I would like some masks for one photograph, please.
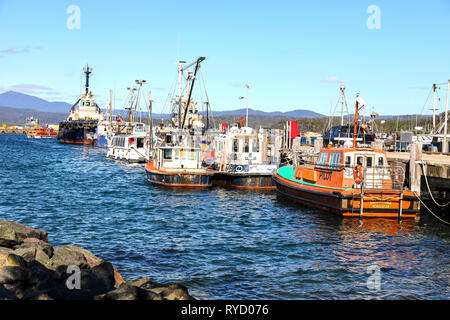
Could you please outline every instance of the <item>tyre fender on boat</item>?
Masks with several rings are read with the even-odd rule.
[[[360,165],[356,165],[353,173],[354,177],[354,180],[356,184],[361,184],[362,182],[363,177],[362,166]]]

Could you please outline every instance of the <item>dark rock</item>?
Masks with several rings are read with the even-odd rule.
[[[1,252],[0,250],[0,267],[14,267],[23,266],[26,264],[25,260],[21,257],[12,253],[10,253],[7,251],[2,250]]]
[[[191,296],[190,295],[189,296],[188,289],[182,285],[178,284],[172,284],[167,287],[163,288],[157,288],[151,289],[152,291],[161,295],[164,299],[171,300],[196,300]]]
[[[104,262],[88,270],[82,270],[81,277],[81,287],[83,290],[88,289],[95,293],[95,295],[105,293],[113,289],[115,284],[114,273],[114,269],[111,263]]]
[[[6,266],[0,268],[0,284],[10,284],[18,282],[26,281],[27,277],[27,270],[23,267],[18,267]]]
[[[77,246],[71,245],[68,246],[65,246],[66,249],[76,252],[81,253],[85,258],[87,262],[89,268],[92,268],[102,263],[104,261],[93,254],[89,251],[83,248]]]
[[[19,238],[13,228],[3,225],[0,224],[0,246],[10,248],[14,247],[16,245],[20,244],[20,242]]]
[[[17,300],[17,298],[11,291],[7,290],[4,286],[0,284],[0,300]]]
[[[14,250],[14,254],[19,256],[23,258],[26,262],[30,262],[34,260],[35,260],[36,254],[36,248],[21,248]]]
[[[32,228],[16,222],[0,219],[0,227],[5,227],[9,228],[13,230],[17,236],[20,243],[21,242],[27,238],[36,238],[40,240],[47,241],[47,232]]]
[[[138,287],[145,289],[152,289],[157,288],[164,287],[164,285],[157,283],[150,279],[145,276],[140,279],[136,281],[132,281],[131,284]]]
[[[38,238],[25,238],[22,243],[14,248],[14,249],[29,248],[38,248],[45,252],[49,258],[51,258],[54,250],[52,245],[45,241],[37,239]]]
[[[52,257],[46,265],[47,268],[54,270],[58,269],[58,267],[65,266],[73,265],[82,268],[88,268],[89,266],[87,261],[84,255],[80,252],[75,250],[71,247],[67,246],[68,247],[59,247],[55,249]]]
[[[94,297],[95,300],[163,300],[161,296],[151,291],[147,290],[125,283],[120,286],[116,289],[103,295]]]
[[[31,298],[28,300],[55,300],[46,293],[40,293],[37,295],[35,295]]]

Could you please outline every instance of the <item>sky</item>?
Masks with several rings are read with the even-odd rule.
[[[237,98],[246,95],[245,83],[250,86],[248,101],[250,108],[265,111],[289,111],[297,109],[307,109],[328,115],[339,99],[341,83],[345,85],[349,112],[353,111],[357,92],[367,103],[364,113],[369,114],[373,111],[386,115],[405,114],[430,114],[431,101],[428,97],[433,83],[443,84],[438,91],[438,107],[445,108],[446,84],[450,76],[450,0],[408,1],[361,0],[357,1],[266,1],[262,0],[154,1],[103,1],[99,0],[41,1],[0,0],[0,93],[10,90],[31,94],[52,101],[76,102],[82,87],[82,68],[88,64],[92,67],[91,86],[101,107],[108,103],[110,88],[115,91],[116,107],[120,107],[127,95],[127,89],[137,79],[147,80],[144,90],[151,90],[154,103],[154,112],[168,111],[164,106],[177,73],[177,60],[194,61],[201,56],[207,57],[201,68],[212,110],[221,111],[245,108],[245,101]]]

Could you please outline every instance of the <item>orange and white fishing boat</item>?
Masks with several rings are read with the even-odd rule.
[[[308,163],[298,166],[286,166],[279,168],[273,176],[278,193],[303,204],[346,217],[357,217],[364,218],[368,217],[389,218],[414,218],[420,212],[420,204],[413,192],[404,190],[404,170],[400,167],[388,166],[386,151],[370,148],[357,148],[355,139],[353,139],[353,146],[338,148],[322,148],[319,153],[318,160],[313,163]],[[359,107],[363,107],[366,103],[357,95],[355,122],[355,131]]]
[[[57,136],[57,134],[53,128],[49,128],[39,127],[41,128],[34,129],[27,132],[27,136],[30,140],[31,138],[35,139],[45,139],[56,138]]]

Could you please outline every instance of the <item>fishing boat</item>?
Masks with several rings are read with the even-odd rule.
[[[273,176],[278,193],[297,202],[345,217],[354,217],[365,218],[369,217],[386,218],[414,218],[419,214],[420,204],[413,192],[404,190],[404,172],[402,168],[388,165],[386,151],[377,149],[359,147],[356,142],[357,120],[359,109],[365,106],[365,101],[357,94],[353,146],[321,148],[317,161],[296,166],[289,165],[279,168]]]
[[[133,123],[126,126],[132,130],[129,134],[119,134],[112,136],[108,144],[107,157],[111,159],[125,161],[131,163],[145,163],[149,158],[148,152],[149,140],[149,136],[145,129],[145,123]]]
[[[128,121],[124,122],[120,116],[116,117],[115,121],[110,123],[110,127],[106,122],[100,129],[104,129],[107,134],[108,128],[112,131],[111,135],[108,140],[107,149],[107,157],[111,159],[120,160],[132,163],[146,163],[149,159],[149,147],[150,135],[146,126],[143,122],[136,121],[136,111],[140,110],[139,103],[142,90],[141,91],[142,85],[147,82],[144,80],[136,80],[136,87],[128,88],[129,92],[128,100],[130,105],[124,109],[128,110]]]
[[[219,186],[240,189],[269,190],[275,190],[275,184],[272,178],[273,172],[278,168],[278,164],[272,162],[267,153],[267,145],[268,137],[266,131],[260,128],[259,132],[249,127],[242,127],[238,124],[234,124],[226,134],[218,136],[214,141],[215,147],[215,157],[216,161],[214,166],[216,170],[213,177],[213,184]]]
[[[57,136],[57,134],[53,128],[49,128],[41,127],[40,128],[31,130],[27,132],[27,138],[32,139],[49,139],[56,138]]]
[[[162,141],[155,149],[153,159],[146,164],[146,172],[148,180],[151,184],[159,185],[171,188],[208,188],[212,186],[212,181],[213,171],[203,166],[204,145],[201,135],[208,127],[203,124],[201,115],[197,107],[197,103],[192,99],[193,88],[201,62],[206,58],[200,57],[194,62],[184,67],[184,61],[179,61],[178,73],[179,89],[178,96],[172,100],[173,104],[171,122],[171,126],[160,131],[160,138]],[[182,80],[186,78],[186,95],[182,91]],[[194,73],[188,72],[185,76],[184,72],[191,66],[195,66]],[[209,103],[207,103],[207,108],[209,108]]]
[[[80,98],[72,107],[66,121],[64,121],[59,124],[58,141],[65,144],[77,144],[92,145],[95,143],[97,136],[96,132],[98,123],[99,121],[103,120],[103,115],[100,108],[97,104],[93,92],[89,90],[89,78],[92,70],[88,65],[84,70],[86,77],[85,92],[81,94]]]
[[[202,152],[201,148],[193,148],[186,146],[182,146],[178,145],[170,146],[165,145],[158,148],[154,159],[146,164],[146,170],[148,181],[153,184],[174,188],[207,188],[212,187],[212,177],[214,173],[212,170],[202,167]]]

